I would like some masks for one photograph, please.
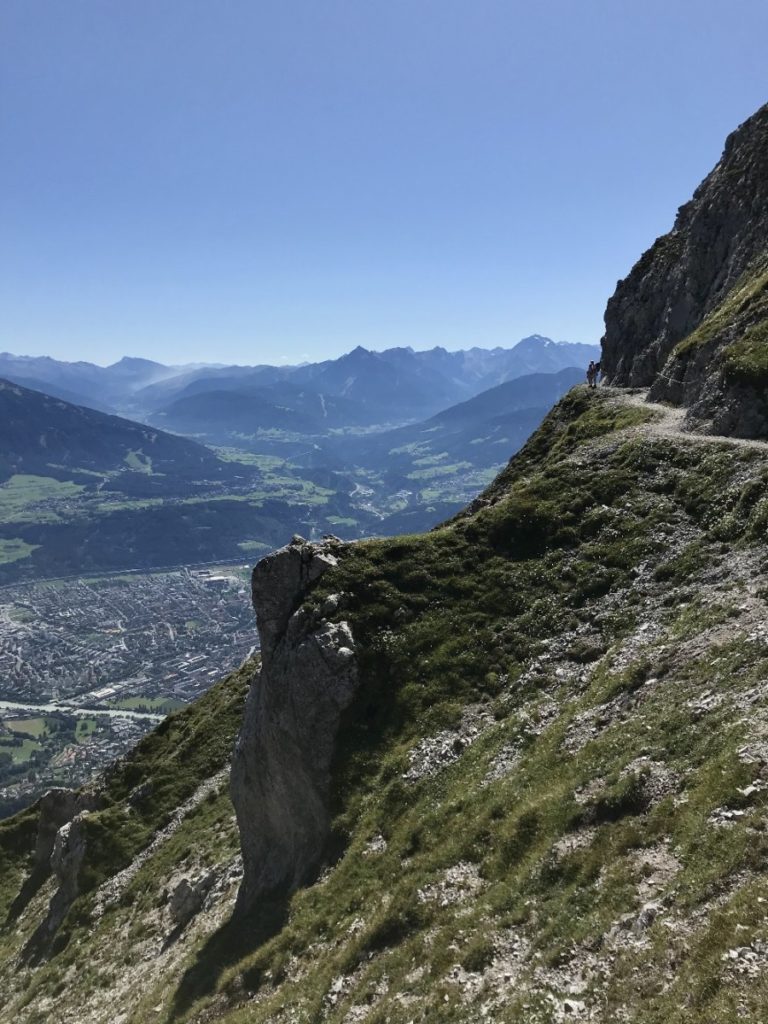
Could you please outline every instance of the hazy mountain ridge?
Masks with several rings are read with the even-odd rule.
[[[125,357],[106,368],[85,361],[71,362],[57,360],[47,356],[35,357],[14,355],[0,352],[0,377],[15,381],[18,376],[21,383],[29,382],[28,387],[36,381],[36,389],[45,391],[46,387],[63,388],[88,400],[117,408],[132,391],[164,377],[176,374],[179,370],[152,361],[133,357]]]
[[[204,393],[222,390],[241,392],[300,411],[296,400],[315,394],[331,407],[329,417],[321,407],[314,429],[321,433],[338,426],[393,425],[425,418],[515,377],[537,372],[557,372],[570,366],[585,365],[599,354],[596,346],[557,343],[537,335],[522,341],[510,349],[448,351],[438,348],[422,352],[403,347],[372,353],[360,346],[338,359],[296,367],[261,368],[232,375],[222,372],[208,379],[204,374],[186,385],[172,404],[156,410],[148,418],[173,427],[178,421],[177,403],[193,393],[199,397],[193,407],[199,412],[202,431],[206,429]],[[157,403],[163,384],[153,389],[153,403]]]
[[[336,359],[293,366],[206,366],[170,367],[148,360],[126,357],[106,368],[84,362],[68,363],[45,357],[29,357],[0,353],[0,376],[32,387],[64,390],[83,399],[140,419],[160,413],[167,419],[175,401],[205,392],[240,391],[259,394],[267,401],[282,404],[268,395],[287,383],[301,392],[348,400],[349,423],[395,423],[422,418],[518,375],[534,372],[555,372],[568,366],[585,364],[597,356],[598,346],[555,342],[535,334],[511,348],[471,349],[452,352],[440,348],[424,351],[401,347],[372,353],[361,346]]]

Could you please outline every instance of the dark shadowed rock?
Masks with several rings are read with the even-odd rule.
[[[607,380],[616,385],[651,387],[651,397],[690,407],[689,422],[708,421],[712,432],[756,436],[768,434],[768,409],[761,369],[754,366],[750,350],[752,334],[768,317],[768,109],[765,105],[728,137],[721,160],[679,211],[672,231],[658,239],[636,264],[626,279],[620,281],[606,308],[602,361]]]

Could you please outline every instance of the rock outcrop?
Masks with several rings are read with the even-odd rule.
[[[79,874],[86,852],[87,846],[83,826],[84,821],[90,812],[87,808],[78,811],[56,831],[50,856],[50,868],[56,880],[56,889],[51,899],[45,916],[27,943],[22,954],[25,960],[33,962],[46,954],[50,943],[80,891]],[[72,806],[72,801],[65,799],[66,806]]]
[[[331,622],[325,617],[338,603],[332,600],[320,615],[300,607],[309,586],[336,563],[337,540],[315,545],[296,536],[289,545],[263,559],[254,569],[252,590],[261,642],[262,667],[252,683],[233,760],[231,790],[241,836],[244,875],[237,906],[244,910],[263,894],[293,889],[309,879],[321,864],[329,831],[328,794],[332,756],[341,714],[353,697],[358,680],[352,633],[346,621]]]
[[[36,866],[49,867],[59,831],[81,812],[94,810],[99,804],[98,795],[94,789],[86,787],[78,791],[64,788],[55,788],[47,791],[39,801],[39,813],[34,862]]]
[[[608,382],[621,386],[652,387],[652,397],[690,407],[689,419],[700,426],[707,420],[712,432],[760,436],[768,434],[768,405],[764,409],[762,367],[753,358],[754,330],[768,319],[768,108],[766,104],[728,137],[721,160],[698,188],[690,202],[680,208],[672,231],[658,239],[636,264],[626,279],[620,281],[606,308],[602,361]]]

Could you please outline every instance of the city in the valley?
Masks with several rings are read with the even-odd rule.
[[[227,565],[150,573],[124,573],[96,577],[17,584],[0,589],[0,816],[6,815],[52,786],[77,786],[121,755],[168,713],[188,703],[247,657],[258,640],[248,591],[248,566]]]

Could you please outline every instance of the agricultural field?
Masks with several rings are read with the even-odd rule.
[[[152,712],[167,714],[185,705],[185,701],[176,698],[136,696],[107,701],[108,706],[117,709]]]

